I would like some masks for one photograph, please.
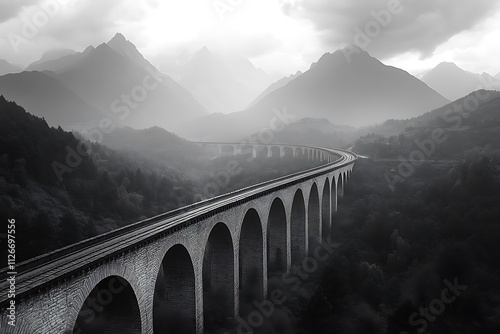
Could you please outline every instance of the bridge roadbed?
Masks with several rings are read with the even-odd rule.
[[[298,182],[313,178],[326,172],[330,172],[350,164],[357,159],[356,155],[346,151],[316,147],[300,146],[305,148],[321,150],[340,157],[333,162],[324,165],[245,188],[181,208],[138,222],[81,242],[17,264],[16,289],[16,296],[17,300],[50,288],[88,269],[111,260],[123,254],[178,230],[214,215],[228,207],[265,195],[280,188],[285,188]],[[0,291],[7,291],[9,286],[7,268],[2,268],[0,272]],[[5,307],[9,301],[6,294],[0,294],[0,306]]]

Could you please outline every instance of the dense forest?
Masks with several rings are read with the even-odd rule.
[[[208,198],[314,166],[312,162],[305,160],[293,165],[286,159],[264,159],[256,161],[245,156],[229,156],[214,158],[199,147],[159,128],[153,128],[144,130],[118,129],[106,135],[100,143],[87,141],[81,134],[67,132],[60,128],[50,128],[44,120],[31,115],[19,106],[0,97],[0,214],[4,219],[15,218],[18,225],[17,233],[18,237],[17,258],[23,260],[149,217]],[[228,163],[237,163],[238,173],[226,182],[220,182],[213,178],[220,171],[224,171]],[[206,185],[218,185],[215,189]]]
[[[376,134],[366,135],[357,140],[354,149],[369,158],[358,159],[337,213],[333,216],[332,242],[335,246],[333,253],[310,274],[299,274],[286,277],[279,275],[269,280],[269,291],[283,291],[286,297],[285,303],[276,305],[263,324],[254,328],[256,333],[344,333],[348,334],[381,333],[500,333],[500,278],[498,271],[500,260],[500,121],[498,94],[493,94],[492,98],[469,113],[451,112],[443,117],[449,106],[413,120],[387,122],[384,127],[395,130],[391,135]],[[248,324],[237,323],[242,329]],[[405,129],[398,133],[397,127]]]
[[[389,164],[364,158],[357,162],[350,182],[346,188],[346,195],[339,203],[339,208],[333,219],[332,240],[334,252],[311,273],[291,274],[287,276],[277,275],[269,280],[269,292],[278,291],[284,293],[285,303],[273,305],[273,311],[264,317],[265,323],[252,329],[257,333],[313,333],[317,334],[343,333],[347,334],[384,333],[500,333],[500,278],[498,274],[500,259],[500,206],[500,170],[487,156],[472,160],[465,160],[453,166],[428,163],[417,168],[415,174],[404,183],[398,184],[393,192],[383,176]],[[249,324],[239,322],[234,327],[246,328]],[[223,330],[212,333],[227,333]]]

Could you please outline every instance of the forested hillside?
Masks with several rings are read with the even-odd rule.
[[[50,128],[45,121],[27,113],[19,106],[0,97],[0,211],[3,218],[15,217],[18,224],[18,255],[21,259],[66,245],[124,225],[130,222],[181,206],[192,202],[196,185],[175,169],[154,170],[138,162],[98,144],[82,144],[74,135],[61,129]]]
[[[292,164],[287,159],[272,159],[256,160],[243,156],[213,158],[199,147],[160,128],[153,128],[144,130],[118,129],[104,138],[104,142],[114,148],[85,140],[81,135],[67,132],[60,128],[50,128],[44,120],[31,115],[21,107],[0,97],[0,214],[2,219],[15,218],[17,223],[17,261],[32,257],[99,234],[197,201],[305,169],[313,167],[314,163],[306,160]],[[218,180],[216,176],[227,169],[228,163],[236,163],[238,172],[229,179]]]

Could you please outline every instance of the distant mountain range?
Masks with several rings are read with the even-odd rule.
[[[422,77],[422,81],[448,99],[454,101],[480,89],[491,89],[500,90],[500,81],[487,73],[477,74],[463,70],[454,63],[443,62]]]
[[[67,56],[74,55],[76,51],[69,49],[58,49],[45,52],[39,60],[32,63],[24,70],[27,71],[37,71],[52,70],[49,64],[53,61],[58,62],[60,58]]]
[[[252,101],[269,83],[270,79],[266,73],[261,70],[256,69],[250,62],[245,59],[224,59],[215,55],[205,46],[194,55],[178,72],[178,82],[187,89],[205,106],[213,112],[219,112],[226,113],[238,111],[245,109]]]
[[[276,90],[281,88],[287,85],[287,84],[295,79],[301,75],[302,75],[302,71],[299,71],[295,74],[293,74],[287,77],[285,77],[277,81],[272,84],[254,100],[250,106],[252,106],[258,102],[263,98]]]
[[[200,120],[196,120],[183,129],[183,136],[190,138],[215,138],[224,133],[231,138],[246,133],[252,133],[269,127],[277,112],[290,114],[297,120],[305,117],[325,118],[337,125],[363,126],[382,122],[388,119],[401,119],[414,117],[447,104],[448,100],[405,71],[385,65],[362,50],[353,56],[351,63],[347,62],[342,51],[338,51],[332,54],[327,53],[306,72],[293,79],[284,86],[271,92],[246,110],[228,115],[211,115]]]
[[[22,71],[23,70],[19,67],[11,64],[5,60],[1,59],[0,60],[0,76],[3,75],[11,73],[18,73]]]
[[[133,44],[127,41],[120,33],[111,40],[95,48],[91,46],[81,53],[66,55],[58,59],[52,59],[36,64],[37,68],[45,72],[34,71],[0,77],[0,93],[24,106],[30,112],[46,119],[49,124],[71,127],[83,127],[96,126],[105,117],[116,121],[116,125],[128,125],[138,128],[144,128],[152,126],[171,127],[174,123],[203,116],[209,113],[190,93],[169,77],[159,72],[139,53]],[[27,93],[27,87],[32,91]]]

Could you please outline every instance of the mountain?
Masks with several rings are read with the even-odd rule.
[[[499,80],[500,80],[500,73],[499,73],[494,77]]]
[[[479,89],[500,89],[500,80],[495,79],[490,75],[486,73],[481,74],[477,74],[465,71],[453,63],[443,62],[422,77],[422,81],[448,99],[453,101],[463,97]]]
[[[414,155],[415,149],[424,154],[427,159],[464,160],[485,156],[497,161],[500,157],[500,92],[482,90],[470,94],[452,103],[418,117],[409,120],[389,121],[379,128],[373,129],[365,136],[356,141],[356,152],[377,158],[390,159],[396,159],[402,156],[406,157]],[[475,100],[475,108],[467,110],[465,107],[471,100]]]
[[[252,106],[262,99],[264,97],[268,95],[276,90],[285,86],[290,82],[301,75],[302,75],[302,71],[299,71],[295,74],[293,74],[288,77],[285,77],[277,81],[272,84],[255,99],[250,106]]]
[[[234,70],[230,70],[224,61],[220,58],[214,55],[207,47],[202,47],[182,69],[178,82],[187,89],[205,106],[213,112],[220,112],[225,113],[243,110],[252,100],[259,92],[245,83],[236,75]]]
[[[223,57],[224,63],[234,76],[251,89],[258,94],[260,92],[270,85],[275,79],[268,74],[260,68],[256,68],[248,59],[241,55],[234,55],[230,56]]]
[[[461,117],[461,121],[469,119],[469,113],[473,115],[474,122],[486,124],[490,121],[495,121],[500,119],[500,109],[485,108],[492,105],[492,101],[500,101],[500,91],[493,91],[479,90],[442,107],[436,109],[414,118],[402,120],[396,120],[392,119],[376,126],[360,129],[361,135],[373,134],[383,136],[393,136],[405,131],[409,131],[416,128],[429,127],[438,127],[445,128],[451,125],[457,124],[457,115],[455,110],[463,110],[465,116]],[[470,101],[479,101],[474,103],[475,108],[467,110],[465,106],[471,103]]]
[[[119,125],[127,125],[139,128],[158,126],[169,128],[175,123],[207,115],[208,111],[186,90],[169,77],[159,72],[143,58],[133,45],[118,34],[109,42],[114,48],[121,51],[123,55],[115,51],[105,42],[97,47],[90,46],[82,52],[42,63],[46,70],[45,74],[29,72],[5,79],[0,87],[0,93],[21,103],[38,116],[47,117],[50,124],[63,124],[67,126],[80,126],[82,122],[92,121],[96,125],[104,118],[110,118]],[[32,94],[26,94],[24,86],[29,87],[33,90]],[[79,114],[86,110],[90,110],[87,116]],[[76,100],[74,107],[68,102]],[[33,105],[39,107],[32,110]],[[35,87],[40,87],[39,92]],[[29,81],[35,79],[35,83]],[[72,120],[78,123],[72,124]]]
[[[51,70],[50,65],[53,61],[59,60],[59,59],[67,56],[74,55],[76,51],[69,49],[56,49],[45,52],[39,60],[32,63],[26,68],[26,71],[38,71]]]
[[[1,59],[0,60],[0,76],[11,73],[18,73],[22,71],[23,70],[19,67],[11,64],[5,60]]]
[[[207,110],[197,102],[191,94],[169,77],[159,72],[153,67],[145,68],[135,63],[127,57],[122,56],[111,49],[107,44],[103,43],[96,48],[89,51],[88,54],[71,67],[62,73],[58,73],[55,77],[66,86],[97,108],[110,113],[113,117],[122,119],[124,125],[128,125],[138,128],[157,126],[168,128],[174,123],[202,116],[208,114]]]
[[[421,81],[402,70],[385,65],[364,51],[359,51],[351,57],[352,62],[347,62],[342,49],[332,54],[327,53],[310,69],[283,87],[273,91],[247,110],[229,115],[222,120],[220,116],[213,116],[190,124],[190,129],[183,133],[184,137],[200,136],[196,133],[204,133],[207,137],[223,129],[231,135],[250,133],[268,128],[276,127],[276,118],[288,118],[295,121],[304,117],[325,118],[337,125],[361,126],[378,123],[393,118],[400,119],[414,117],[447,104],[449,101],[434,91]]]
[[[56,73],[60,73],[65,71],[70,68],[76,64],[88,55],[91,51],[95,49],[93,46],[88,46],[83,52],[79,52],[72,54],[71,53],[61,57],[53,59],[48,60],[34,65],[32,63],[30,66],[34,70],[42,72],[45,71],[50,71]]]
[[[154,66],[147,60],[144,57],[138,50],[134,44],[126,39],[121,33],[117,33],[110,41],[106,43],[112,50],[127,58],[136,64],[144,68],[149,67],[154,68]]]
[[[4,95],[6,99],[16,102],[24,106],[27,111],[39,117],[43,117],[49,125],[55,126],[59,125],[67,127],[84,127],[95,126],[105,115],[88,104],[77,95],[54,78],[45,73],[34,71],[32,72],[24,72],[16,74],[10,74],[0,77],[0,95]]]

